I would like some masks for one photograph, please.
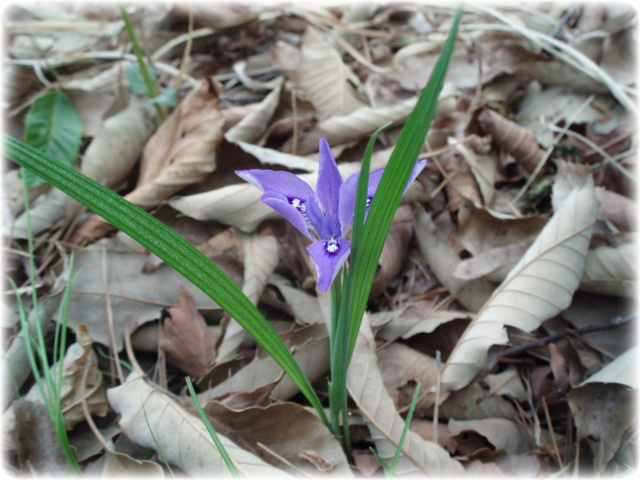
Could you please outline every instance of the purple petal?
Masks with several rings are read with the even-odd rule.
[[[307,226],[308,222],[303,213],[289,202],[286,197],[274,192],[266,192],[261,197],[261,201],[276,211],[281,215],[303,234],[310,238],[314,238],[309,231]]]
[[[306,202],[314,195],[313,189],[305,182],[295,175],[289,172],[257,169],[249,170],[234,171],[238,176],[248,182],[265,192],[275,192],[287,197],[296,198]]]
[[[340,222],[343,232],[352,223],[355,206],[355,200],[360,172],[356,172],[348,177],[341,188],[340,192],[339,215]],[[384,172],[384,167],[370,172],[367,193],[367,214],[372,199],[376,192]],[[425,167],[428,160],[421,160],[416,163],[403,194],[405,194],[410,185]]]
[[[337,218],[338,212],[338,206],[339,192],[343,182],[342,178],[328,144],[325,139],[320,139],[319,146],[320,155],[319,158],[319,168],[318,179],[316,187],[316,196],[325,213]]]
[[[339,237],[319,240],[306,248],[315,263],[318,275],[318,287],[321,291],[326,292],[335,278],[350,253],[351,242],[343,238]]]

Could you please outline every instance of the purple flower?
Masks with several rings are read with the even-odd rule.
[[[255,169],[234,172],[240,177],[263,191],[261,200],[279,213],[303,234],[316,241],[306,248],[315,263],[318,275],[318,289],[326,292],[350,253],[351,242],[343,238],[353,220],[356,194],[359,172],[353,174],[343,181],[326,139],[320,139],[319,170],[316,191],[295,175],[290,172]],[[367,196],[367,211],[381,179],[384,168],[370,172]],[[405,190],[423,169],[427,162],[424,160],[417,162]]]

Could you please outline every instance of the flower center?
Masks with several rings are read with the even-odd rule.
[[[339,248],[338,243],[336,239],[332,237],[327,242],[325,247],[327,252],[331,254],[333,254],[337,252]]]
[[[306,209],[305,202],[304,202],[297,198],[289,198],[288,200],[290,204],[291,205],[295,208],[302,213],[305,213]]]

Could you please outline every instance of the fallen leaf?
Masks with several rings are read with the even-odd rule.
[[[315,27],[308,26],[303,36],[300,51],[300,64],[293,79],[302,96],[314,105],[316,112],[317,120],[322,121],[337,116],[349,113],[364,105],[356,91],[351,85],[347,76],[349,71],[342,61],[342,57],[338,52]]]
[[[223,137],[224,118],[218,109],[218,94],[215,86],[211,80],[204,80],[190,92],[160,127],[146,145],[142,157],[137,187],[124,198],[145,209],[153,208],[186,186],[200,182],[216,168],[216,149]],[[78,238],[96,239],[107,233],[112,227],[99,216],[94,215],[74,234]]]
[[[418,209],[415,225],[416,235],[420,249],[425,257],[430,268],[439,280],[456,298],[463,306],[471,311],[478,311],[491,295],[492,287],[486,280],[480,279],[465,281],[455,278],[453,272],[461,260],[454,250],[439,236],[437,229],[430,217],[423,209]]]
[[[160,464],[147,460],[138,460],[129,455],[123,453],[106,450],[104,454],[97,460],[88,465],[87,469],[83,472],[86,476],[107,477],[134,477],[138,476],[149,477],[156,477],[165,478],[164,469]]]
[[[286,284],[284,279],[276,275],[272,275],[268,283],[277,290],[284,299],[284,303],[275,292],[271,295],[266,296],[265,302],[293,316],[297,323],[304,325],[322,324],[323,320],[317,296],[306,293],[300,289],[292,287]],[[274,289],[270,287],[267,292]]]
[[[495,291],[470,324],[444,365],[441,378],[442,391],[458,390],[469,383],[485,364],[489,347],[507,343],[508,339],[505,327],[509,325],[528,332],[534,330],[545,320],[568,307],[581,278],[597,207],[592,183],[574,191],[546,225],[536,240],[500,286]]]
[[[132,332],[137,326],[160,317],[163,308],[179,304],[179,296],[187,291],[193,296],[196,309],[212,309],[219,308],[208,296],[193,286],[181,275],[165,264],[149,275],[140,272],[146,260],[146,253],[106,251],[107,286],[110,296],[116,347],[120,351],[123,346],[122,338],[127,317],[131,319],[130,328]],[[69,304],[68,327],[77,330],[79,324],[83,323],[87,325],[94,341],[106,346],[111,346],[105,302],[102,259],[104,253],[96,247],[75,252],[75,265],[76,271]],[[225,272],[240,284],[239,272],[227,268],[223,265]]]
[[[251,301],[255,305],[257,305],[261,294],[267,284],[268,279],[279,263],[278,244],[275,238],[270,235],[247,234],[239,233],[238,235],[242,248],[244,260],[244,280],[242,291]],[[249,337],[246,331],[235,319],[231,319],[226,328],[224,336],[218,348],[216,362],[224,361],[232,357],[242,342]]]
[[[280,335],[288,348],[294,350],[294,357],[307,377],[312,383],[323,377],[329,371],[329,340],[324,323],[286,332]],[[283,369],[260,349],[254,359],[227,379],[215,386],[199,394],[199,399],[203,403],[229,393],[253,390],[266,383],[277,380]],[[285,400],[298,393],[298,388],[286,375],[273,391],[273,397]],[[205,383],[201,382],[203,388],[207,387],[206,378]]]
[[[280,102],[280,98],[282,90],[282,81],[280,81],[277,87],[272,90],[260,103],[257,108],[245,116],[235,125],[225,133],[225,138],[228,142],[239,144],[244,143],[253,144],[257,143],[262,136],[270,120],[273,116]]]
[[[177,466],[190,476],[198,476],[209,475],[213,472],[228,473],[228,470],[217,448],[200,419],[187,411],[173,395],[161,391],[151,386],[146,379],[136,372],[132,372],[123,385],[108,390],[107,395],[112,408],[120,415],[119,423],[124,433],[135,442],[145,447],[162,451],[168,462]],[[258,476],[283,475],[284,472],[269,465],[251,453],[243,449],[224,436],[219,434],[220,440],[240,473],[249,476]]]
[[[351,477],[347,459],[339,443],[318,417],[298,404],[290,403],[280,403],[262,407],[249,407],[241,410],[231,409],[215,401],[210,401],[204,406],[204,410],[211,419],[216,430],[258,456],[287,470],[286,466],[260,446],[263,445],[276,452],[287,460],[299,471],[315,475],[320,471],[331,476]]]
[[[70,345],[65,354],[63,362],[62,381],[60,392],[60,402],[66,428],[70,430],[74,426],[85,419],[82,403],[84,401],[90,414],[104,417],[109,410],[105,395],[105,389],[102,377],[102,373],[99,369],[96,355],[92,348],[92,340],[86,325],[80,324],[77,329],[77,342]],[[42,392],[35,384],[24,398],[37,402],[43,402]],[[60,366],[57,364],[51,367],[51,375],[55,376]],[[85,369],[87,369],[86,384],[82,385],[82,380]]]
[[[43,474],[64,476],[72,474],[71,470],[56,436],[55,428],[44,404],[39,401],[33,401],[25,399],[18,399],[12,405],[14,420],[15,437],[18,459],[25,473],[29,471],[33,474]]]
[[[368,340],[364,333],[360,333],[357,341],[348,375],[348,390],[366,421],[378,455],[389,464],[396,452],[405,423],[396,410],[392,400],[387,393],[377,363],[373,342]],[[424,440],[417,434],[409,432],[402,446],[401,453],[395,471],[396,475],[409,475],[419,473],[435,476],[451,476],[462,475],[463,469],[460,463],[450,457],[446,450],[434,443]],[[364,322],[365,328],[369,328]]]
[[[600,246],[589,251],[586,261],[583,274],[579,288],[584,291],[609,295],[615,295],[633,298],[636,293],[636,282],[637,278],[636,247],[633,243],[626,243],[615,247]]]
[[[189,375],[197,379],[213,361],[215,357],[216,336],[208,327],[205,321],[196,308],[193,302],[193,297],[187,293],[179,297],[179,307],[172,307],[167,310],[169,316],[164,320],[158,331],[158,343],[161,349],[165,351],[167,361]]]

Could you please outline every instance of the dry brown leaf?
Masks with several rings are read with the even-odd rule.
[[[166,265],[162,266],[151,274],[143,274],[141,269],[146,260],[146,254],[131,252],[106,251],[106,252],[107,286],[110,296],[116,343],[115,348],[121,350],[123,346],[122,337],[127,316],[131,319],[130,329],[133,330],[140,325],[160,317],[162,309],[179,303],[179,296],[187,291],[193,296],[196,309],[208,309],[219,308],[208,296],[188,282],[182,275]],[[76,252],[75,259],[76,271],[69,305],[68,326],[76,331],[79,324],[87,324],[93,340],[107,346],[111,345],[105,302],[102,259],[103,253],[95,247]],[[240,272],[231,268],[227,265],[220,264],[221,268],[237,283],[241,282]]]
[[[370,328],[363,321],[364,327],[358,337],[348,375],[348,390],[366,421],[378,455],[389,464],[396,453],[405,423],[396,410],[392,400],[387,393],[384,386],[374,350],[373,337],[369,340],[363,330]],[[433,476],[460,476],[464,472],[461,464],[451,458],[447,452],[437,444],[424,440],[417,434],[409,432],[402,446],[401,454],[395,470],[396,475],[408,475],[421,473]],[[368,336],[372,337],[369,330]]]
[[[598,218],[602,220],[610,222],[618,229],[624,232],[635,231],[637,223],[636,219],[637,215],[637,203],[629,198],[601,187],[596,189],[596,197],[600,202],[600,207],[598,211]]]
[[[478,382],[472,383],[460,390],[454,392],[439,406],[441,415],[447,418],[459,420],[466,420],[488,418],[505,418],[516,420],[521,417],[511,401],[502,396],[514,398],[522,402],[528,400],[516,369],[512,367],[498,374],[486,376],[484,381],[489,387],[484,389]]]
[[[411,403],[415,390],[415,385],[419,382],[423,385],[431,385],[436,383],[439,367],[435,359],[403,344],[396,342],[387,345],[377,352],[378,366],[387,393],[392,400],[397,410],[406,410]],[[435,397],[432,393],[425,397],[421,398],[416,407],[416,417],[429,408],[434,402]],[[444,400],[445,395],[439,399]]]
[[[298,323],[305,325],[321,324],[323,320],[319,305],[317,296],[306,293],[300,289],[289,286],[283,278],[277,275],[273,275],[270,279],[270,285],[274,286],[280,293],[284,299],[283,303],[275,292],[271,295],[266,295],[265,301],[271,305],[292,315]]]
[[[85,420],[82,402],[86,402],[89,413],[93,415],[106,416],[109,410],[105,395],[105,389],[102,379],[102,373],[98,368],[96,353],[92,349],[92,340],[86,325],[80,324],[76,330],[77,341],[68,348],[63,361],[62,383],[60,393],[60,401],[66,428],[70,429],[76,424]],[[43,402],[42,393],[35,384],[25,398],[32,401]],[[83,393],[82,379],[85,369],[88,369]],[[55,376],[59,367],[56,363],[51,369],[51,374]]]
[[[429,266],[440,282],[450,292],[455,295],[457,300],[466,308],[471,311],[478,311],[491,295],[492,287],[487,281],[480,279],[469,281],[464,281],[454,277],[453,272],[461,260],[454,250],[441,238],[430,216],[423,210],[418,210],[415,226],[416,234],[421,251],[426,258]]]
[[[39,401],[31,401],[23,398],[15,401],[12,405],[12,409],[14,416],[14,438],[18,459],[21,466],[32,474],[41,474],[63,476],[70,476],[72,472],[58,441],[53,423],[44,404]]]
[[[170,13],[171,16],[186,22],[191,14],[199,25],[204,25],[221,29],[241,25],[250,21],[256,18],[256,14],[247,6],[232,2],[217,2],[214,4],[198,3],[192,4],[174,4]]]
[[[294,357],[311,383],[326,375],[329,369],[329,341],[325,325],[313,325],[298,330],[286,332],[280,335],[289,349],[294,349]],[[205,403],[211,399],[217,398],[232,392],[253,390],[269,382],[276,380],[282,372],[282,368],[259,348],[256,356],[251,362],[214,387],[202,392],[199,396],[200,402]],[[287,375],[285,376],[272,393],[274,397],[286,400],[296,394],[299,390]],[[206,388],[206,384],[202,386]]]
[[[412,214],[410,207],[406,206],[401,206],[396,212],[392,224],[385,242],[380,256],[379,263],[370,292],[370,298],[376,297],[384,291],[392,280],[398,275],[405,261],[408,251],[409,243],[413,235]]]
[[[106,477],[158,477],[165,478],[163,467],[158,463],[146,460],[138,460],[124,453],[106,450],[104,454],[97,460],[91,463],[83,473],[85,476]]]
[[[483,131],[492,136],[493,143],[506,152],[512,155],[518,164],[528,173],[532,173],[545,154],[544,150],[536,142],[535,134],[531,131],[522,127],[492,110],[484,107],[478,115],[478,121]]]
[[[364,105],[357,93],[348,80],[348,71],[342,60],[340,53],[326,40],[326,36],[314,27],[308,26],[303,36],[300,51],[300,64],[293,79],[304,98],[314,105],[317,118],[320,121],[349,113]]]
[[[265,446],[287,460],[298,470],[291,473],[303,472],[316,475],[319,471],[330,476],[339,474],[341,478],[352,477],[346,457],[339,443],[318,417],[298,404],[290,403],[279,403],[264,407],[251,407],[240,410],[229,408],[216,401],[210,401],[203,408],[211,420],[215,430],[258,456],[287,470],[285,465],[260,446]]]
[[[503,247],[498,247],[490,249],[467,259],[461,261],[454,270],[453,276],[461,280],[474,280],[488,275],[500,268],[507,266],[511,268],[523,256],[531,242],[523,241],[514,244],[510,244]],[[494,281],[495,276],[490,279]]]
[[[153,387],[136,372],[132,372],[123,385],[108,390],[107,395],[112,408],[120,415],[119,423],[124,433],[135,442],[145,447],[153,449],[161,449],[168,462],[179,467],[187,474],[193,476],[201,476],[210,475],[214,472],[225,475],[228,470],[217,448],[200,419],[188,412],[176,398]],[[239,472],[249,476],[257,476],[283,475],[283,472],[269,465],[251,453],[243,449],[224,436],[219,434],[220,439]]]
[[[438,158],[444,170],[444,174],[447,181],[445,188],[449,200],[447,209],[455,215],[460,225],[463,226],[467,223],[467,215],[463,207],[470,201],[477,205],[482,205],[482,200],[478,186],[472,172],[469,164],[459,152],[455,151],[449,151]]]
[[[196,308],[193,302],[193,297],[187,293],[179,297],[180,306],[168,309],[168,315],[158,332],[158,345],[166,353],[167,361],[192,377],[199,378],[215,357],[216,337]]]
[[[124,198],[145,209],[153,208],[184,187],[201,181],[216,168],[216,149],[223,137],[224,118],[218,109],[218,95],[217,88],[211,80],[204,80],[190,92],[160,127],[146,145],[141,162],[140,174],[136,188]],[[99,216],[93,215],[76,233],[74,237],[92,239],[101,237],[113,228]]]
[[[503,449],[512,454],[520,454],[529,453],[533,450],[532,435],[530,431],[515,421],[503,418],[486,418],[477,420],[467,420],[459,421],[453,419],[448,422],[449,431],[454,435],[458,435],[464,431],[475,431],[484,437],[493,445],[496,450]]]
[[[264,133],[280,102],[280,98],[282,89],[282,81],[259,103],[258,107],[245,116],[234,126],[225,133],[225,139],[232,143],[239,143],[241,142],[253,144],[257,143]],[[229,110],[224,110],[223,113],[227,112]]]
[[[258,304],[259,298],[267,284],[268,279],[279,263],[278,244],[275,238],[270,235],[244,234],[239,232],[238,236],[242,247],[244,262],[244,280],[242,291],[251,301],[254,305]],[[226,328],[222,342],[218,347],[216,361],[220,362],[229,359],[233,356],[240,345],[248,336],[247,332],[235,319],[231,319]]]
[[[581,278],[597,209],[593,185],[589,183],[583,187],[575,190],[547,224],[530,248],[504,281],[495,291],[466,330],[446,362],[441,377],[442,391],[457,390],[467,385],[484,366],[489,347],[496,344],[504,344],[508,342],[505,326],[513,326],[528,332],[534,330],[545,320],[568,307]]]

